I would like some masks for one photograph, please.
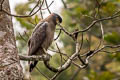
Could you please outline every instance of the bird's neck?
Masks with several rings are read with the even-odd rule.
[[[46,18],[45,17],[44,21],[51,22],[53,22],[55,26],[57,24],[56,19],[52,16],[50,16]]]

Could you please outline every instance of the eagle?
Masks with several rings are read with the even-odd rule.
[[[62,18],[57,14],[55,13],[50,14],[47,18],[46,18],[40,21],[35,27],[28,41],[28,56],[37,55],[44,55],[45,53],[45,49],[47,52],[47,50],[51,44],[54,38],[54,34],[56,27],[57,24],[62,22]],[[38,62],[39,61],[29,61],[29,72],[33,72],[32,71]]]

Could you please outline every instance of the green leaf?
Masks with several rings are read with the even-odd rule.
[[[33,27],[33,25],[28,22],[24,19],[20,18],[16,18],[16,20],[20,22],[21,26],[27,29],[32,29]]]
[[[104,39],[108,42],[114,44],[119,44],[120,42],[120,35],[116,32],[111,32],[113,33],[109,33],[104,36]]]
[[[40,20],[36,14],[35,16],[35,23],[38,24],[39,20]]]

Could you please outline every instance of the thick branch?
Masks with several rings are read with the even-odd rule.
[[[61,67],[55,68],[50,65],[48,61],[44,61],[45,66],[50,70],[54,72],[61,72],[65,70],[71,65],[72,61],[79,53],[78,51],[80,50],[76,50],[76,52],[64,63]],[[78,47],[80,46],[79,43],[76,43],[76,49],[80,49]]]
[[[50,60],[50,56],[46,55],[42,56],[29,56],[23,55],[19,55],[20,60],[29,61],[41,61],[45,60],[49,61]]]

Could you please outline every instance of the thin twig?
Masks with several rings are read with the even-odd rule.
[[[57,43],[56,44],[57,48],[60,54],[61,62],[61,66],[62,68],[62,64],[63,60],[62,62],[62,56],[61,51]]]
[[[113,51],[109,51],[103,50],[99,52],[111,53],[116,53],[120,52],[120,50]]]
[[[45,3],[48,11],[51,15],[51,12],[48,5],[47,0],[45,0]]]
[[[61,33],[61,28],[58,35],[54,40],[57,40],[59,37]]]
[[[75,78],[78,74],[80,72],[81,68],[78,68],[73,74],[71,78],[68,80],[74,80]]]
[[[27,39],[26,41],[20,33],[19,34],[22,40],[23,39],[26,43],[27,41]]]
[[[48,7],[48,8],[46,8],[40,9],[41,18],[43,19],[42,9],[43,10],[45,10],[49,8],[53,3],[55,1],[52,1]]]
[[[92,49],[91,48],[91,44],[90,39],[89,41],[86,37],[87,44],[88,42],[88,48],[89,46],[88,50]]]
[[[55,80],[56,78],[61,72],[57,72],[50,80]]]
[[[86,61],[85,61],[88,65],[88,60],[97,53],[101,51],[106,48],[119,48],[120,46],[120,45],[116,45],[112,46],[113,45],[105,45],[103,46],[99,49],[95,50],[91,55],[87,56]]]
[[[43,6],[44,0],[43,0],[42,4],[39,9],[32,14],[30,15],[15,15],[8,12],[3,9],[2,10],[2,11],[10,16],[23,18],[28,17],[30,17],[36,14],[41,8]]]
[[[40,14],[42,19],[45,19],[43,17],[42,10],[40,10]],[[39,2],[41,3],[41,1]],[[42,4],[40,4],[40,5],[41,5]],[[40,6],[39,7],[40,9]]]
[[[32,13],[40,3],[40,0],[38,0],[37,4],[35,5],[29,14],[30,16]]]
[[[29,36],[25,30],[24,32],[27,37],[28,39],[29,37]]]
[[[86,28],[82,30],[73,32],[72,34],[80,33],[81,32],[85,32],[92,28],[95,24],[101,21],[109,20],[119,17],[120,15],[114,15],[116,16],[112,16],[104,18],[103,18],[96,20],[95,20]]]
[[[61,29],[61,30],[73,39],[74,39],[74,38],[73,34],[72,34],[65,29],[62,25],[58,24],[57,24]]]
[[[42,19],[43,19],[43,15],[41,10],[40,9],[40,14]]]
[[[67,6],[64,0],[61,0],[63,4],[65,9],[67,9]]]
[[[82,50],[83,40],[83,34],[82,32],[82,36],[80,48],[78,48],[78,52],[80,52],[81,48]],[[78,56],[78,57],[80,61],[81,61],[84,66],[85,64],[85,63],[82,59],[79,53]]]
[[[104,34],[103,25],[101,21],[100,22],[101,35],[102,36],[99,44],[97,48],[96,49],[96,50],[100,48],[98,47],[102,46],[100,45],[104,43]],[[96,0],[96,4],[98,8],[97,9],[97,14],[100,18],[101,19],[102,18],[100,14],[100,10],[101,6],[100,8],[101,5],[98,0]]]
[[[46,79],[50,80],[50,79],[47,75],[40,71],[38,67],[37,66],[35,67],[39,73],[43,75]]]
[[[49,8],[50,8],[51,4],[52,5],[54,1],[52,1],[48,6],[47,8],[44,8],[40,10],[45,10]]]
[[[54,50],[48,49],[53,52],[60,53],[59,51],[55,50]],[[69,58],[70,57],[66,54],[62,52],[61,53],[61,54]]]

